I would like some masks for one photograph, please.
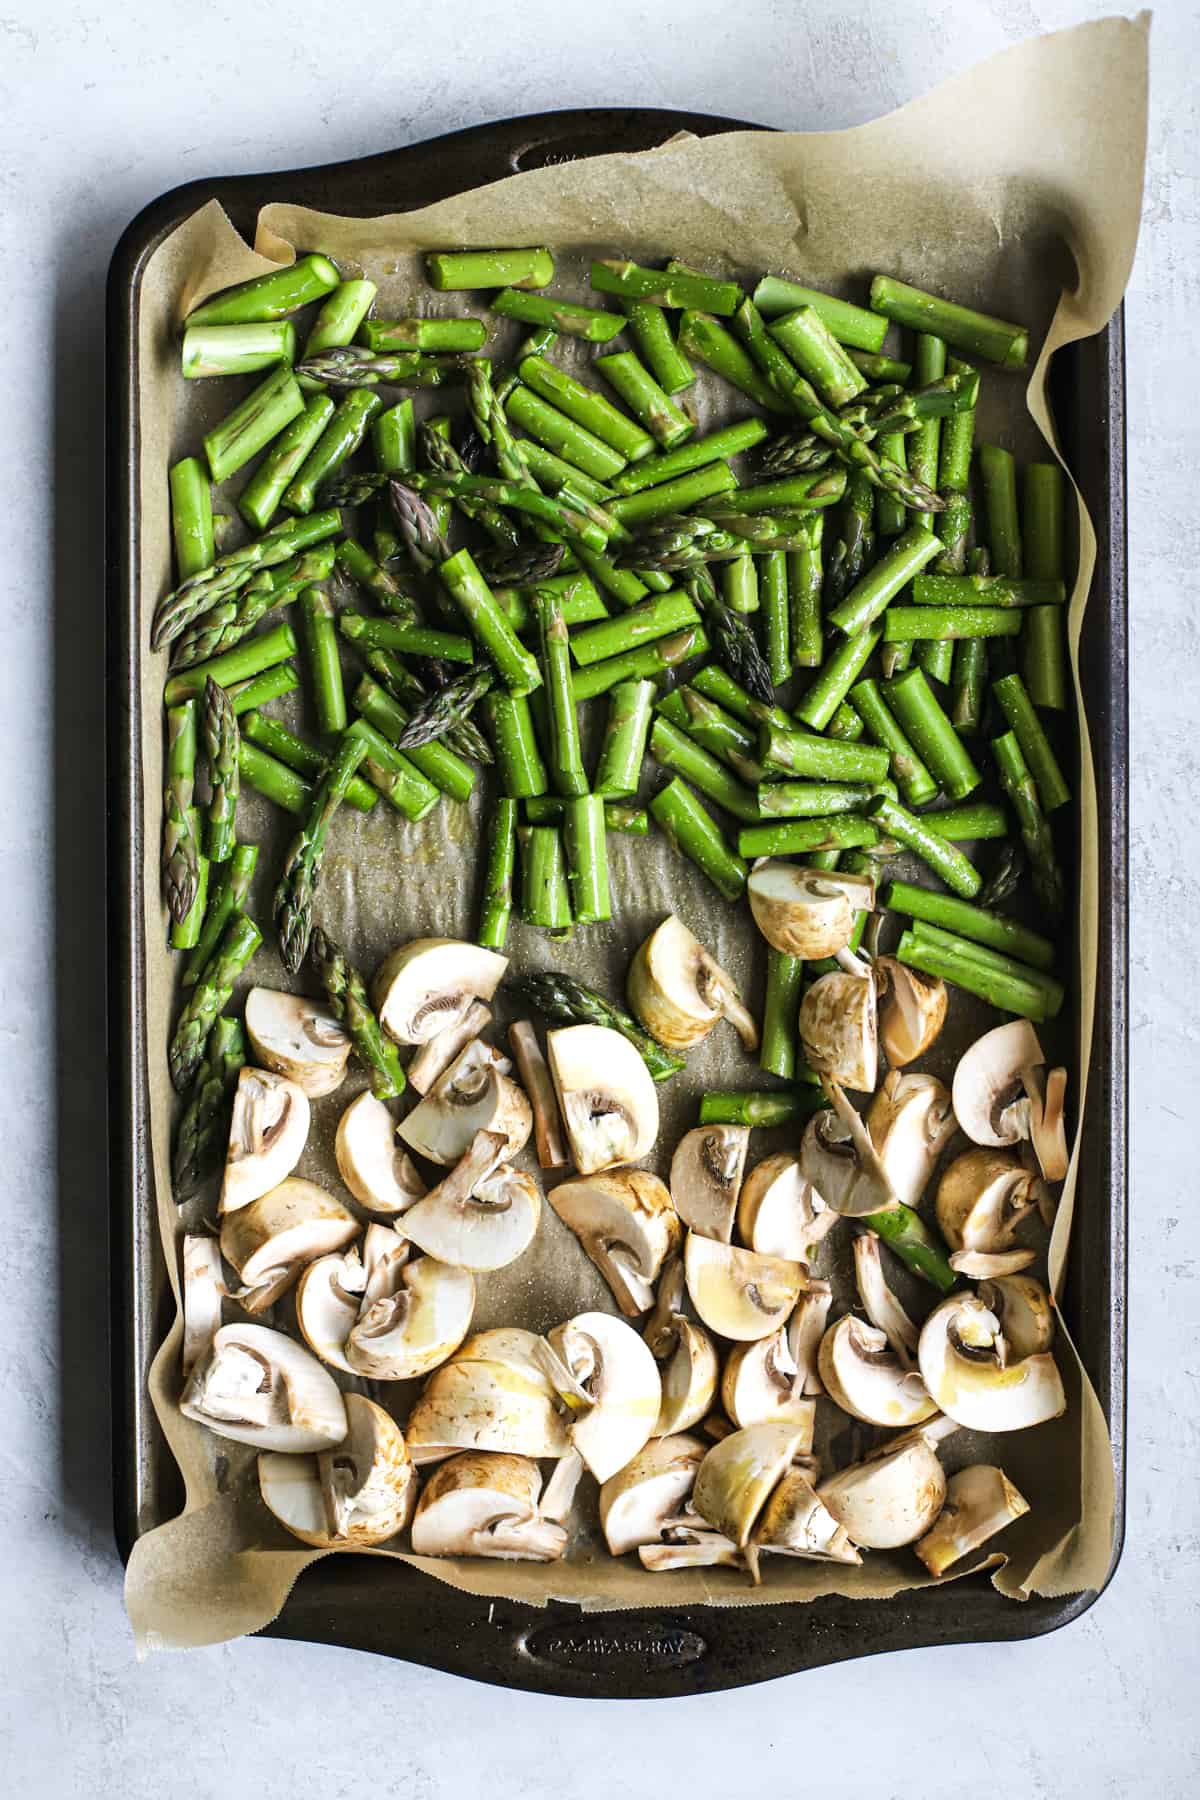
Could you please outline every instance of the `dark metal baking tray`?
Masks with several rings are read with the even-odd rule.
[[[328,211],[364,216],[419,207],[521,170],[591,155],[651,148],[681,129],[703,134],[750,127],[742,121],[662,110],[599,109],[550,113],[481,126],[368,158],[315,168],[192,182],[157,199],[130,223],[111,260],[107,301],[107,616],[109,832],[109,1083],[115,1525],[120,1552],[183,1504],[179,1478],[145,1393],[148,1365],[170,1319],[170,1296],[157,1239],[148,1142],[145,1021],[136,975],[144,951],[139,873],[146,816],[140,763],[139,672],[144,611],[136,582],[138,403],[135,349],[141,275],[154,249],[190,213],[214,196],[250,240],[259,206],[283,199]],[[573,1605],[538,1609],[474,1598],[391,1561],[344,1555],[323,1560],[306,1571],[268,1635],[354,1647],[504,1685],[571,1696],[647,1698],[730,1688],[841,1660],[916,1646],[1029,1638],[1070,1623],[1095,1603],[1096,1592],[1016,1604],[995,1592],[984,1574],[877,1603],[830,1597],[810,1604],[729,1609],[687,1608],[584,1614]],[[1104,332],[1057,355],[1051,393],[1063,443],[1098,530],[1098,562],[1081,644],[1081,676],[1092,730],[1099,805],[1100,937],[1092,1070],[1081,1148],[1080,1188],[1087,1200],[1071,1248],[1064,1314],[1110,1423],[1117,1475],[1117,1532],[1110,1577],[1120,1555],[1124,1516],[1127,1008],[1127,666],[1123,319],[1119,312]]]

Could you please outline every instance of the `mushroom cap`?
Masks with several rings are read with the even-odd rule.
[[[182,1353],[182,1371],[185,1378],[195,1365],[207,1356],[222,1320],[222,1305],[226,1290],[218,1240],[207,1234],[186,1234],[183,1241],[181,1262],[184,1335]]]
[[[956,1292],[936,1307],[922,1327],[917,1359],[926,1388],[942,1412],[964,1427],[993,1432],[1016,1430],[1039,1424],[1065,1412],[1066,1400],[1061,1377],[1051,1353],[1043,1352],[1008,1361],[997,1318],[976,1294]]]
[[[940,1179],[936,1199],[936,1214],[939,1227],[952,1250],[995,1251],[1011,1246],[1016,1225],[1036,1206],[1035,1179],[1013,1152],[977,1148],[959,1155],[947,1168]]]
[[[914,1546],[916,1554],[935,1577],[940,1577],[948,1568],[1030,1510],[1029,1505],[1015,1485],[995,1465],[975,1464],[958,1471],[947,1484],[944,1505],[928,1533]]]
[[[747,891],[751,912],[762,936],[776,951],[814,961],[832,956],[849,944],[858,911],[874,908],[875,884],[870,878],[837,875],[780,860],[764,859],[753,867],[748,878]]]
[[[624,1168],[563,1182],[550,1192],[550,1203],[557,1216],[577,1235],[584,1249],[608,1283],[624,1315],[637,1318],[654,1304],[654,1284],[666,1258],[678,1248],[682,1230],[667,1189],[660,1179],[643,1169]]]
[[[547,1037],[548,1058],[575,1167],[580,1175],[589,1175],[645,1157],[654,1145],[659,1125],[659,1102],[654,1082],[639,1052],[619,1033],[605,1026],[577,1025],[550,1031]]]
[[[826,1091],[834,1102],[833,1108],[816,1111],[808,1121],[801,1140],[800,1157],[801,1172],[835,1215],[861,1218],[894,1206],[897,1197],[865,1123],[836,1084],[826,1083]]]
[[[542,1194],[531,1176],[502,1161],[471,1185],[471,1192],[462,1193],[455,1187],[453,1172],[404,1216],[404,1233],[429,1255],[474,1271],[492,1271],[509,1265],[528,1249],[539,1227]],[[497,1135],[493,1142],[502,1147],[504,1140]]]
[[[240,1322],[222,1327],[215,1336],[210,1354],[192,1371],[180,1399],[181,1412],[220,1436],[265,1449],[294,1453],[321,1451],[339,1445],[346,1435],[347,1421],[342,1396],[326,1369],[309,1351],[281,1332],[257,1325]]]
[[[623,1468],[648,1441],[660,1412],[661,1386],[657,1365],[645,1342],[630,1325],[608,1313],[588,1312],[577,1315],[547,1334],[547,1342],[585,1392],[591,1406],[577,1413],[570,1429],[571,1440],[595,1478],[602,1483]]]
[[[685,1225],[702,1235],[726,1243],[730,1241],[750,1135],[750,1127],[738,1125],[702,1125],[685,1133],[675,1148],[670,1169],[670,1188],[676,1211]]]
[[[757,1030],[740,1001],[735,983],[678,917],[670,914],[640,946],[629,967],[627,991],[631,1009],[648,1032],[669,1048],[684,1049],[704,1038],[721,1016],[728,1016],[749,1048],[757,1047]]]
[[[675,1434],[652,1439],[628,1464],[602,1484],[599,1495],[600,1524],[611,1554],[618,1557],[644,1544],[658,1543],[665,1524],[685,1512],[699,1466],[708,1448],[703,1441],[691,1435]]]
[[[245,1005],[245,1027],[254,1056],[262,1066],[295,1082],[313,1100],[335,1091],[344,1079],[352,1040],[332,1013],[307,997],[256,986],[247,995]]]
[[[416,1499],[417,1476],[400,1430],[385,1409],[353,1391],[343,1396],[348,1428],[345,1440],[336,1450],[317,1455],[298,1456],[262,1451],[258,1458],[259,1487],[264,1503],[286,1529],[302,1541],[318,1548],[375,1546],[388,1540],[406,1526]]]
[[[1018,1104],[1024,1092],[1021,1070],[1044,1063],[1045,1058],[1035,1029],[1026,1019],[1015,1019],[984,1034],[967,1050],[957,1065],[952,1088],[954,1112],[962,1129],[975,1144],[996,1148],[1015,1143],[1029,1135],[1028,1122]]]
[[[562,1525],[539,1517],[538,1501],[541,1479],[536,1463],[519,1454],[469,1453],[456,1455],[435,1470],[423,1490],[412,1523],[412,1547],[415,1554],[434,1557],[470,1555],[505,1560],[553,1561],[563,1556],[568,1534]]]
[[[808,1281],[801,1263],[727,1245],[689,1231],[685,1249],[685,1268],[688,1294],[701,1321],[720,1336],[737,1341],[752,1341],[768,1336],[786,1321]]]
[[[352,1250],[346,1253],[327,1255],[308,1265],[303,1272],[296,1290],[295,1306],[298,1326],[309,1348],[327,1364],[349,1374],[357,1372],[346,1357],[345,1344],[358,1318],[366,1276],[358,1250]]]
[[[849,1415],[880,1426],[909,1427],[931,1417],[938,1409],[918,1371],[905,1368],[883,1332],[847,1313],[826,1331],[821,1343],[818,1360],[820,1375],[831,1398]]]
[[[891,1070],[868,1110],[865,1122],[896,1198],[913,1208],[918,1205],[939,1158],[957,1129],[949,1091],[932,1075]]]
[[[532,1129],[532,1111],[522,1089],[497,1067],[497,1053],[480,1039],[472,1039],[398,1127],[398,1135],[420,1155],[437,1164],[449,1167],[459,1162],[480,1130],[501,1133],[507,1139],[506,1156],[514,1159],[526,1145]]]
[[[880,977],[881,989],[878,1011],[879,1041],[890,1064],[895,1070],[915,1061],[929,1049],[939,1036],[947,1015],[948,999],[945,981],[911,968],[890,956],[876,958],[874,966]]]
[[[800,1450],[805,1436],[801,1428],[785,1423],[761,1423],[730,1433],[706,1453],[698,1472],[693,1493],[693,1507],[716,1530],[744,1549],[768,1496]]]
[[[1034,1277],[1021,1273],[990,1277],[979,1284],[978,1293],[982,1302],[997,1318],[1010,1356],[1019,1359],[1050,1350],[1055,1336],[1055,1314],[1053,1302],[1045,1287]]]
[[[860,1564],[862,1559],[843,1526],[826,1507],[803,1472],[793,1467],[785,1473],[766,1502],[754,1534],[754,1541],[759,1550],[809,1559]]]
[[[475,1302],[475,1282],[469,1270],[444,1263],[431,1256],[423,1256],[401,1266],[398,1292],[373,1301],[368,1292],[361,1313],[347,1338],[345,1354],[355,1373],[379,1380],[404,1380],[422,1377],[442,1363],[459,1347],[469,1330]]]
[[[674,1348],[660,1363],[661,1404],[653,1435],[659,1437],[687,1431],[707,1415],[715,1396],[719,1373],[719,1362],[715,1346],[703,1328],[677,1314],[673,1318]]]
[[[260,1288],[269,1283],[276,1297],[293,1284],[306,1264],[346,1247],[360,1233],[360,1222],[330,1194],[313,1182],[291,1176],[270,1192],[224,1216],[220,1233],[221,1252],[249,1289]]]
[[[369,1211],[389,1218],[406,1212],[425,1191],[425,1184],[409,1156],[396,1141],[396,1123],[386,1105],[365,1088],[341,1115],[335,1139],[335,1155],[342,1180],[353,1196]]]
[[[392,951],[378,970],[372,987],[373,1005],[385,1030],[400,1044],[424,1044],[446,1027],[460,1023],[475,1000],[490,1001],[507,968],[509,959],[498,953],[467,942],[444,938],[417,939]]]
[[[890,1549],[913,1542],[928,1530],[943,1504],[947,1486],[944,1470],[934,1450],[916,1430],[879,1448],[863,1461],[847,1467],[819,1485],[817,1495],[855,1544],[867,1549]]]
[[[816,1402],[803,1397],[796,1383],[797,1368],[788,1343],[787,1327],[783,1327],[762,1340],[736,1344],[727,1355],[721,1381],[721,1398],[725,1411],[736,1427],[746,1427],[769,1421],[790,1424],[802,1432],[801,1453],[811,1450]]]
[[[818,977],[802,996],[799,1014],[799,1034],[808,1066],[853,1090],[871,1092],[876,1084],[878,1061],[876,1004],[876,985],[872,974],[861,976],[839,969]]]
[[[228,1148],[219,1210],[224,1214],[245,1206],[285,1181],[299,1161],[307,1140],[311,1114],[309,1098],[296,1083],[283,1076],[246,1065],[239,1072],[233,1103]]]
[[[509,1357],[481,1360],[475,1347],[486,1339],[506,1338],[511,1334],[500,1331],[480,1334],[464,1343],[456,1359],[436,1369],[412,1409],[406,1427],[406,1439],[416,1462],[422,1463],[461,1449],[502,1452],[537,1458],[562,1457],[571,1445],[549,1381],[532,1361],[521,1361],[514,1352]],[[520,1333],[534,1342],[533,1334]]]
[[[805,1176],[798,1157],[788,1152],[769,1156],[755,1165],[744,1180],[738,1200],[737,1219],[738,1233],[746,1245],[757,1253],[806,1262],[817,1245],[839,1218]]]

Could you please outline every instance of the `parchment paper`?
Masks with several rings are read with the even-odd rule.
[[[171,578],[166,470],[230,404],[228,384],[179,381],[176,324],[206,294],[314,248],[380,283],[379,314],[436,309],[415,253],[432,248],[548,243],[560,253],[561,289],[586,298],[583,271],[591,255],[624,252],[647,262],[671,255],[744,278],[777,271],[862,300],[870,273],[883,270],[1030,326],[1041,350],[1029,383],[988,370],[979,433],[1029,458],[1056,444],[1044,386],[1053,349],[1101,329],[1119,303],[1133,258],[1144,171],[1147,16],[1099,22],[1015,47],[885,118],[851,131],[813,135],[737,133],[531,171],[425,209],[362,221],[274,205],[263,210],[252,252],[213,201],[163,243],[145,273],[140,300],[140,587],[144,621]],[[140,1538],[129,1563],[126,1597],[140,1652],[222,1641],[267,1625],[314,1554],[298,1547],[260,1506],[252,1456],[180,1417],[177,1322],[153,1363],[152,1401],[187,1485],[184,1513]],[[1064,1329],[1058,1347],[1070,1405],[1064,1419],[1001,1439],[951,1438],[946,1461],[999,1460],[1032,1502],[1031,1513],[1003,1536],[1003,1557],[979,1560],[1006,1596],[1058,1595],[1102,1584],[1112,1555],[1113,1467],[1103,1413]],[[369,818],[342,810],[322,880],[318,914],[368,969],[393,943],[430,932],[470,936],[477,903],[468,844],[479,824],[479,797],[466,809],[446,803],[415,828],[380,805]],[[706,1602],[730,1605],[812,1600],[829,1591],[881,1599],[928,1582],[911,1552],[871,1553],[857,1570],[771,1558],[759,1590],[727,1569],[653,1576],[608,1555],[587,1527],[560,1566],[405,1560],[466,1590],[539,1604],[554,1596],[601,1608]],[[726,908],[698,872],[656,842],[609,839],[618,920],[559,946],[516,924],[509,945],[517,966],[562,965],[616,991],[630,952],[667,910],[680,912],[759,1004],[761,982],[744,908]],[[216,1210],[210,1193],[176,1210],[168,1176],[174,1105],[164,1066],[179,963],[165,953],[158,867],[158,813],[152,799],[142,880],[149,952],[144,971],[158,1223],[177,1295],[178,1238]],[[542,1329],[589,1305],[613,1310],[611,1296],[573,1238],[547,1208],[535,1246],[513,1268],[482,1279],[474,1330],[505,1319]],[[1096,803],[1087,724],[1080,713],[1078,1020],[1053,1053],[1066,1056],[1082,1111],[1092,1026],[1099,894]],[[717,1030],[662,1095],[661,1171],[704,1086],[755,1084],[761,1079],[726,1027]],[[269,888],[291,827],[251,795],[243,797],[245,835],[265,844],[251,909],[267,929],[252,980],[288,986],[271,948]],[[161,656],[143,655],[143,764],[149,797],[162,790]],[[337,1187],[331,1144],[337,1117],[361,1079],[323,1103],[300,1172]],[[1092,525],[1076,493],[1079,560],[1068,625],[1077,701],[1079,633],[1096,551]],[[954,1024],[927,1065],[944,1076],[982,1024],[954,995]],[[1049,1251],[1049,1278],[1059,1291],[1077,1190],[1074,1157]],[[841,1419],[829,1447],[834,1464],[851,1460],[880,1435]],[[787,1134],[756,1133],[752,1156],[786,1146]],[[820,1269],[851,1300],[845,1259]],[[711,388],[700,386],[701,425],[717,422]],[[594,1518],[594,1486],[586,1481],[577,1511]],[[919,1317],[929,1298],[896,1281]],[[403,1421],[409,1396],[393,1388],[386,1398]]]

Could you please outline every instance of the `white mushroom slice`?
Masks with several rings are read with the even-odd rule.
[[[788,1325],[788,1346],[797,1371],[796,1378],[798,1391],[807,1396],[817,1396],[826,1392],[819,1371],[819,1350],[832,1300],[832,1288],[828,1282],[812,1279],[808,1291],[800,1296]]]
[[[1056,1183],[1065,1179],[1069,1164],[1064,1111],[1068,1071],[1062,1067],[1054,1067],[1044,1074],[1040,1068],[1028,1067],[1022,1072],[1030,1106],[1030,1137],[1043,1180]]]
[[[599,1520],[611,1555],[620,1556],[642,1545],[659,1543],[664,1527],[685,1512],[699,1466],[709,1447],[697,1437],[678,1434],[654,1439],[623,1468],[601,1486],[599,1497]]]
[[[652,1149],[659,1126],[659,1104],[654,1082],[640,1054],[621,1034],[607,1027],[579,1025],[551,1031],[547,1038],[548,1058],[575,1167],[581,1175],[595,1174],[618,1165],[638,1161]]]
[[[640,1546],[637,1554],[644,1568],[650,1572],[666,1572],[679,1569],[727,1565],[738,1568],[746,1568],[746,1556],[728,1539],[718,1532],[704,1531],[684,1525],[668,1528],[664,1540],[658,1544]]]
[[[534,1137],[539,1164],[544,1170],[565,1167],[568,1159],[560,1114],[552,1080],[532,1023],[526,1020],[513,1022],[509,1029],[509,1041],[524,1089],[532,1107],[534,1122]]]
[[[895,1206],[898,1198],[866,1126],[837,1083],[825,1080],[822,1085],[833,1103],[832,1109],[821,1109],[808,1120],[801,1142],[800,1163],[802,1174],[836,1215],[860,1218]]]
[[[466,1449],[506,1452],[537,1458],[560,1458],[571,1446],[552,1386],[533,1359],[530,1351],[539,1342],[533,1333],[510,1328],[477,1334],[461,1347],[456,1360],[437,1368],[412,1409],[406,1427],[406,1440],[418,1465]]]
[[[579,1452],[573,1446],[556,1462],[540,1496],[539,1509],[542,1518],[558,1524],[565,1524],[571,1510],[579,1483],[585,1471],[585,1464]]]
[[[953,1294],[935,1308],[922,1329],[918,1351],[919,1366],[927,1390],[941,1411],[964,1427],[993,1432],[1022,1429],[1061,1415],[1067,1405],[1062,1381],[1052,1355],[1046,1351],[1010,1361],[997,1318],[976,1294]]]
[[[307,1344],[325,1363],[346,1373],[356,1373],[346,1356],[345,1346],[350,1333],[358,1319],[366,1276],[358,1251],[353,1249],[343,1254],[322,1257],[304,1270],[297,1288],[295,1304],[298,1325]]]
[[[335,1091],[344,1079],[352,1040],[331,1012],[306,997],[255,986],[247,996],[245,1006],[245,1027],[254,1055],[262,1066],[292,1080],[313,1100]]]
[[[766,858],[752,867],[746,887],[751,913],[762,935],[775,950],[814,962],[835,955],[849,944],[858,912],[874,909],[875,885],[871,878],[835,875],[796,864]]]
[[[785,1322],[807,1284],[807,1276],[801,1263],[721,1244],[691,1231],[685,1245],[685,1266],[688,1295],[702,1322],[718,1335],[737,1341],[754,1341],[770,1335]]]
[[[623,1468],[649,1440],[661,1404],[661,1386],[656,1361],[639,1335],[623,1321],[605,1313],[586,1312],[548,1332],[546,1342],[585,1396],[587,1406],[576,1413],[570,1426],[570,1438],[595,1478],[602,1483]],[[564,1390],[563,1398],[572,1405],[572,1392]]]
[[[714,1528],[742,1548],[747,1545],[766,1500],[797,1454],[803,1454],[804,1430],[783,1423],[762,1423],[730,1433],[707,1452],[700,1466],[693,1492],[693,1508]]]
[[[933,1076],[920,1073],[905,1073],[893,1068],[875,1096],[866,1115],[867,1128],[896,1198],[913,1208],[918,1205],[938,1161],[957,1128],[948,1090]]]
[[[677,1342],[676,1321],[682,1309],[685,1290],[683,1260],[681,1254],[672,1254],[664,1264],[660,1274],[652,1313],[644,1323],[643,1336],[656,1359],[662,1361],[672,1353]]]
[[[919,1335],[918,1329],[888,1286],[883,1269],[878,1237],[872,1232],[859,1233],[854,1242],[854,1251],[856,1284],[863,1307],[871,1324],[883,1333],[901,1364],[910,1370],[914,1365]]]
[[[522,1090],[496,1066],[497,1053],[479,1039],[472,1040],[397,1129],[401,1138],[419,1154],[443,1167],[459,1163],[479,1131],[499,1132],[507,1139],[506,1156],[515,1158],[527,1142],[532,1129],[532,1111]]]
[[[945,981],[908,967],[890,955],[877,958],[874,964],[879,984],[878,1028],[880,1044],[893,1069],[901,1068],[921,1057],[938,1038],[946,1017],[948,1001]]]
[[[998,1467],[978,1463],[962,1469],[948,1481],[944,1505],[929,1533],[913,1546],[916,1554],[934,1576],[941,1577],[952,1565],[1029,1511],[1029,1503]]]
[[[422,1046],[444,1029],[460,1024],[477,1000],[490,1001],[509,964],[507,958],[493,951],[469,943],[443,938],[418,939],[390,953],[377,973],[372,990],[374,1007],[384,1028],[397,1042]]]
[[[721,1382],[721,1396],[724,1409],[736,1427],[742,1428],[765,1422],[792,1424],[803,1433],[801,1448],[805,1453],[811,1450],[816,1401],[802,1397],[797,1366],[790,1349],[786,1328],[756,1342],[736,1344],[727,1356]]]
[[[844,1469],[819,1485],[817,1495],[856,1545],[866,1549],[890,1549],[913,1542],[929,1529],[943,1504],[947,1485],[944,1470],[926,1433],[916,1429],[879,1447],[862,1461]]]
[[[407,1237],[396,1229],[372,1222],[366,1229],[362,1247],[362,1258],[364,1269],[363,1306],[384,1298],[389,1298],[399,1292],[403,1280],[402,1269],[411,1254],[412,1247]]]
[[[963,1131],[976,1144],[995,1148],[1011,1145],[1029,1136],[1029,1113],[1022,1072],[1046,1061],[1036,1031],[1027,1020],[1017,1019],[995,1028],[978,1039],[958,1062],[952,1088],[954,1112]]]
[[[821,1377],[832,1400],[851,1416],[882,1426],[904,1427],[918,1424],[938,1410],[920,1374],[904,1365],[881,1331],[848,1313],[827,1330],[822,1340],[818,1360]]]
[[[379,1380],[405,1380],[424,1376],[452,1355],[468,1333],[475,1302],[475,1284],[470,1271],[424,1256],[401,1265],[398,1292],[376,1299],[364,1295],[363,1309],[346,1342],[345,1356],[356,1373]]]
[[[240,1070],[233,1103],[228,1149],[220,1203],[221,1213],[233,1212],[270,1191],[289,1176],[299,1160],[307,1140],[311,1114],[309,1099],[300,1086],[283,1076],[246,1065]]]
[[[1030,1248],[1019,1248],[1008,1251],[990,1252],[971,1250],[955,1252],[949,1258],[951,1268],[957,1273],[971,1279],[979,1280],[1015,1274],[1029,1267],[1036,1258],[1036,1251]]]
[[[537,1497],[542,1481],[535,1462],[519,1454],[469,1453],[454,1456],[432,1474],[422,1493],[413,1519],[411,1539],[414,1553],[426,1556],[477,1556],[497,1559],[548,1562],[561,1558],[567,1545],[567,1532],[561,1524],[540,1517]]]
[[[357,1393],[344,1395],[348,1432],[339,1447],[312,1457],[263,1452],[258,1457],[258,1480],[263,1501],[284,1527],[302,1541],[319,1548],[376,1546],[395,1536],[408,1523],[416,1498],[417,1477],[399,1427],[383,1408]]]
[[[878,1059],[876,1001],[876,985],[871,971],[861,975],[840,969],[818,977],[804,993],[799,1010],[799,1033],[804,1054],[810,1068],[855,1091],[873,1091],[876,1084]]]
[[[746,1246],[759,1253],[805,1262],[839,1218],[804,1174],[798,1157],[789,1153],[779,1153],[759,1161],[745,1178],[738,1198],[737,1229]]]
[[[1036,1208],[1035,1179],[1013,1153],[977,1148],[956,1158],[943,1173],[936,1196],[936,1216],[942,1233],[952,1250],[998,1251],[1012,1246],[1016,1226]]]
[[[531,1244],[540,1220],[541,1197],[533,1178],[501,1161],[506,1152],[506,1139],[502,1133],[480,1131],[454,1169],[404,1216],[404,1233],[419,1247],[444,1262],[481,1272],[501,1268],[516,1260]]]
[[[210,1355],[192,1371],[180,1398],[183,1415],[209,1427],[217,1435],[261,1448],[290,1453],[313,1452],[337,1446],[346,1435],[347,1423],[342,1396],[328,1373],[311,1353],[285,1334],[255,1324],[239,1323],[223,1326],[216,1334]]]
[[[633,1318],[645,1313],[654,1303],[654,1284],[668,1255],[677,1250],[682,1233],[668,1190],[659,1178],[641,1169],[621,1169],[605,1174],[587,1176],[562,1183],[550,1192],[550,1203],[558,1217],[578,1236],[583,1248],[608,1283],[624,1315]]]
[[[406,1066],[407,1083],[417,1094],[424,1095],[470,1041],[478,1037],[491,1022],[493,1016],[489,1007],[479,1001],[473,1001],[460,1021],[444,1027],[422,1045]]]
[[[645,1029],[668,1048],[684,1049],[706,1037],[718,1020],[726,1017],[734,1026],[747,1049],[756,1051],[759,1041],[758,1027],[742,1001],[735,983],[677,916],[670,914],[640,946],[629,968],[628,993],[631,1008]]]
[[[676,1313],[672,1327],[672,1348],[659,1358],[662,1400],[653,1435],[659,1437],[686,1431],[703,1419],[712,1404],[717,1389],[719,1362],[715,1346],[703,1328]]]
[[[208,1355],[222,1319],[222,1305],[226,1290],[219,1246],[216,1238],[206,1234],[186,1234],[183,1241],[181,1266],[183,1327],[182,1372],[186,1379],[194,1367]]]
[[[1049,1350],[1053,1343],[1055,1334],[1054,1306],[1049,1294],[1043,1285],[1034,1278],[1023,1274],[996,1276],[982,1281],[978,1290],[980,1300],[997,1318],[1010,1355],[1018,1359]]]
[[[360,1233],[360,1222],[331,1195],[314,1183],[293,1177],[247,1205],[225,1215],[220,1236],[221,1252],[249,1290],[268,1291],[274,1300],[294,1284],[305,1265],[344,1248]]]
[[[348,1189],[366,1210],[390,1218],[404,1213],[426,1192],[426,1186],[409,1156],[396,1141],[396,1124],[387,1106],[366,1089],[346,1108],[340,1119],[335,1140],[335,1154],[340,1175]]]
[[[862,1559],[843,1526],[827,1508],[802,1471],[794,1467],[785,1473],[768,1499],[754,1533],[754,1544],[758,1550],[807,1559],[860,1564]]]
[[[680,1219],[693,1231],[722,1242],[730,1242],[750,1135],[750,1127],[735,1125],[702,1125],[683,1134],[671,1159],[670,1193]]]

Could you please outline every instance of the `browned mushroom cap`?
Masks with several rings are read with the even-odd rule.
[[[866,1549],[889,1549],[913,1542],[928,1530],[941,1509],[946,1493],[946,1478],[933,1444],[946,1432],[940,1421],[931,1418],[928,1429],[918,1427],[882,1445],[863,1460],[844,1469],[819,1485],[817,1493],[831,1514],[844,1527],[853,1542]]]
[[[855,1091],[873,1091],[876,1084],[878,1058],[877,1043],[876,987],[873,973],[868,969],[862,975],[840,969],[821,976],[804,993],[799,1012],[799,1034],[806,1059],[812,1069]]]
[[[880,986],[878,1017],[880,1041],[886,1057],[894,1069],[901,1068],[921,1057],[936,1040],[944,1024],[948,1004],[945,983],[939,978],[926,975],[903,964],[892,956],[877,957],[874,966]]]
[[[744,1005],[734,982],[682,921],[672,914],[658,926],[636,953],[627,976],[630,1006],[646,1030],[666,1046],[684,1049],[706,1036],[721,1017],[729,1019],[748,1049],[756,1050],[759,1042],[758,1027]]]
[[[422,1494],[412,1524],[412,1544],[415,1554],[433,1556],[478,1556],[506,1560],[553,1561],[563,1556],[568,1534],[561,1524],[541,1517],[537,1500],[542,1478],[535,1462],[523,1456],[498,1453],[467,1453],[454,1456],[432,1474]]]
[[[644,1545],[660,1543],[665,1527],[687,1514],[695,1477],[708,1446],[696,1437],[679,1434],[652,1439],[626,1466],[600,1486],[599,1519],[611,1555],[618,1556]]]
[[[781,1152],[759,1161],[744,1179],[738,1201],[737,1227],[744,1244],[757,1252],[806,1262],[837,1221],[838,1216],[806,1177],[797,1156]]]
[[[257,1462],[260,1491],[266,1506],[295,1537],[318,1548],[345,1546],[369,1547],[387,1541],[407,1525],[416,1497],[417,1478],[400,1429],[382,1407],[356,1392],[344,1395],[348,1432],[341,1446],[312,1457],[261,1452]]]
[[[561,1458],[571,1445],[551,1384],[537,1363],[536,1354],[540,1341],[534,1333],[515,1327],[505,1327],[477,1333],[464,1342],[452,1360],[435,1370],[409,1414],[405,1437],[417,1465],[441,1459],[457,1450],[478,1449],[539,1458]]]
[[[763,1423],[730,1433],[708,1451],[698,1471],[693,1496],[694,1509],[716,1530],[743,1549],[748,1544],[759,1515],[777,1482],[804,1448],[803,1428],[781,1423]]]
[[[939,1227],[952,1250],[994,1252],[1011,1248],[1017,1227],[1036,1207],[1035,1181],[1014,1153],[977,1148],[956,1158],[945,1171],[937,1189],[936,1210]]]
[[[779,860],[765,859],[755,864],[747,881],[747,894],[754,920],[767,943],[780,952],[813,961],[835,955],[849,944],[858,911],[874,908],[875,883],[869,878],[836,875]]]

